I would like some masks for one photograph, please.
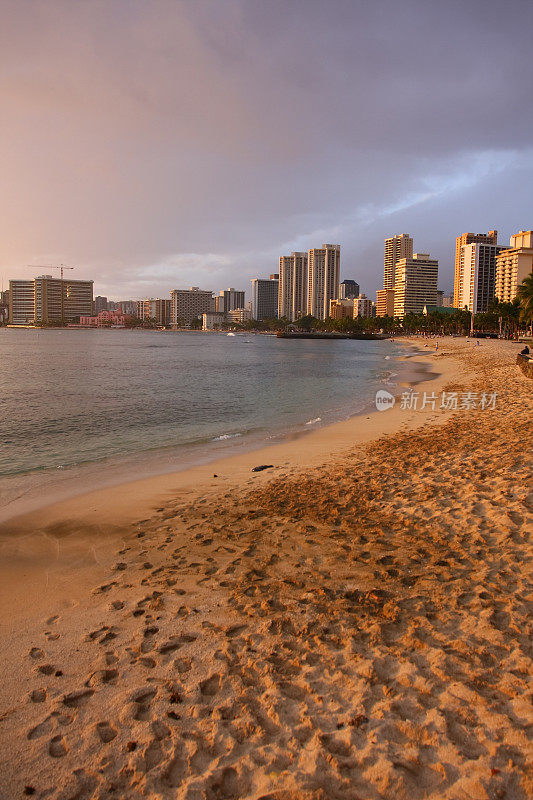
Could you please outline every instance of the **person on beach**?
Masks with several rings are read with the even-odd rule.
[[[530,351],[528,345],[525,345],[525,346],[520,352],[521,355],[529,355],[530,353]]]

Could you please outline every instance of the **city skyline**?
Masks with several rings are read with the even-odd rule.
[[[496,224],[502,241],[530,226],[527,188],[533,172],[532,109],[522,99],[528,97],[531,3],[466,2],[443,6],[419,2],[367,4],[354,2],[262,4],[246,0],[199,4],[161,2],[140,7],[118,0],[112,4],[12,3],[3,1],[2,55],[5,123],[0,134],[5,159],[0,280],[29,277],[25,264],[63,262],[77,266],[74,276],[92,275],[100,293],[110,297],[160,295],[177,286],[248,286],[251,278],[276,272],[279,254],[303,250],[309,241],[339,241],[343,248],[343,277],[355,277],[371,296],[381,285],[382,241],[392,231],[409,231],[421,250],[439,259],[441,286],[448,294],[453,280],[453,240],[460,230],[479,231]],[[313,115],[313,125],[280,126],[289,111],[302,120]],[[319,36],[323,43],[319,54],[313,46]]]

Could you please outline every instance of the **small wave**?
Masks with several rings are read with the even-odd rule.
[[[219,441],[231,439],[239,437],[243,436],[242,435],[241,433],[235,433],[233,434],[223,434],[219,436],[213,438],[212,441]]]
[[[307,425],[312,425],[317,423],[321,421],[321,417],[317,417],[317,418],[310,420],[305,423]]]

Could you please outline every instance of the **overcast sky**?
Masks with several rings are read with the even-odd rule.
[[[406,231],[414,237],[415,249],[439,258],[439,287],[451,289],[455,235],[497,228],[504,244],[515,230],[533,228],[533,1],[517,0],[199,0],[0,0],[0,155],[1,161],[0,278],[34,277],[27,264],[63,263],[77,265],[72,277],[95,278],[95,293],[115,298],[166,296],[171,288],[194,286],[215,290],[229,286],[248,289],[250,278],[276,272],[279,255],[329,242],[341,244],[341,278],[355,278],[369,296],[382,284],[384,237]]]

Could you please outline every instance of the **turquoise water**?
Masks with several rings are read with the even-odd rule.
[[[293,431],[302,431],[358,413],[373,400],[376,390],[395,370],[394,358],[400,347],[387,341],[317,340],[291,341],[272,336],[120,331],[26,330],[0,329],[0,361],[2,368],[0,407],[2,430],[0,450],[0,492],[5,503],[36,485],[46,485],[52,476],[87,465],[112,465],[123,461],[147,468],[159,459],[163,468],[179,468],[195,459],[217,458],[227,447],[259,445]]]

